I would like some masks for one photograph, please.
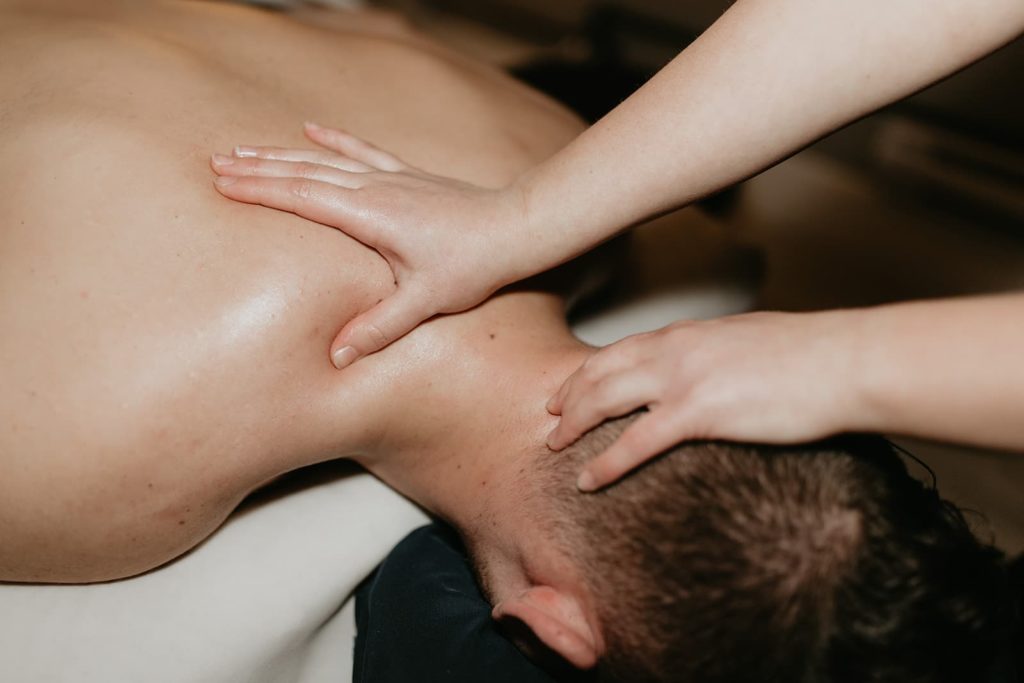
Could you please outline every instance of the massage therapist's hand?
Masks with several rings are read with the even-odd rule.
[[[562,419],[547,440],[550,447],[559,451],[604,420],[649,408],[602,454],[589,463],[580,478],[579,488],[590,491],[615,481],[630,470],[683,440],[718,439],[746,442],[791,443],[808,441],[855,428],[849,421],[862,410],[855,404],[857,372],[851,334],[852,322],[846,311],[808,314],[755,313],[702,322],[679,322],[654,332],[632,336],[597,352],[566,381],[547,408]]]
[[[288,211],[338,229],[376,250],[390,263],[397,286],[395,293],[348,323],[338,334],[331,348],[332,362],[340,369],[396,340],[433,315],[463,311],[483,301],[498,288],[532,274],[529,250],[538,242],[524,235],[527,223],[522,195],[514,187],[496,191],[429,174],[347,133],[306,124],[307,137],[331,151],[239,146],[231,157],[216,154],[212,161],[217,189],[227,198]]]

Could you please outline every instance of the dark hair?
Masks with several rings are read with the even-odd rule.
[[[540,498],[541,524],[566,553],[576,558],[595,600],[607,650],[599,666],[600,681],[720,683],[780,681],[799,683],[928,683],[984,681],[1008,635],[1011,619],[1009,579],[1002,552],[975,539],[959,510],[912,476],[889,444],[879,437],[851,436],[790,448],[703,442],[681,444],[608,489],[581,495],[573,486],[582,464],[608,446],[633,417],[606,423],[562,453],[541,456],[534,486]]]

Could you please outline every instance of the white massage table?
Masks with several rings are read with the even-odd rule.
[[[175,562],[142,576],[108,584],[64,586],[0,584],[0,680],[4,683],[128,683],[339,682],[351,680],[354,616],[353,591],[400,539],[428,519],[420,510],[369,476],[344,463],[330,463],[297,473],[249,499],[208,541]],[[722,229],[702,215],[690,209],[639,230],[630,246],[628,276],[603,310],[575,324],[576,333],[590,343],[605,344],[632,333],[654,329],[681,317],[706,318],[751,309],[759,270],[749,251],[736,249]]]

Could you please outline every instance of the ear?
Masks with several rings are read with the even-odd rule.
[[[503,601],[494,607],[492,615],[495,619],[514,618],[527,625],[543,644],[579,669],[590,669],[598,662],[598,639],[584,616],[582,608],[577,599],[548,586],[535,586],[517,596]]]

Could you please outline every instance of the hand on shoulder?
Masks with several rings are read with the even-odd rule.
[[[232,156],[214,155],[212,162],[218,191],[230,199],[288,211],[339,230],[379,252],[392,268],[397,288],[394,294],[346,324],[331,346],[331,361],[340,369],[361,357],[379,351],[434,315],[463,311],[483,301],[498,288],[532,274],[536,256],[531,253],[531,239],[521,236],[529,223],[524,200],[518,188],[490,189],[425,172],[346,132],[307,124],[306,136],[329,151],[267,147],[237,147]]]

